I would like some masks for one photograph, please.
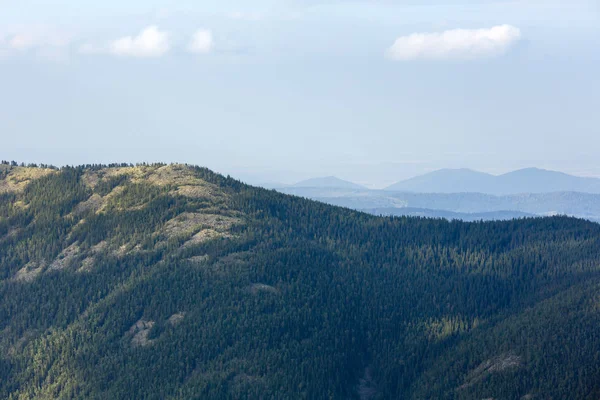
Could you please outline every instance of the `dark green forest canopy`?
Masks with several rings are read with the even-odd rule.
[[[184,165],[94,165],[60,168],[2,163],[0,169],[0,398],[5,399],[438,399],[600,399],[600,224],[562,217],[479,223],[413,218],[381,218],[248,186],[205,169]]]

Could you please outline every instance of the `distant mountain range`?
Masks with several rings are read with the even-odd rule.
[[[468,221],[483,220],[500,220],[536,216],[566,215],[600,222],[600,179],[579,177],[557,172],[534,168],[528,168],[497,176],[467,169],[443,169],[400,182],[382,190],[371,190],[363,186],[334,177],[316,178],[303,181],[293,185],[270,186],[284,193],[312,199],[330,204],[359,210],[378,215],[394,215],[457,219]]]
[[[528,193],[576,192],[600,194],[600,179],[579,177],[559,172],[533,168],[526,168],[498,176],[467,169],[443,169],[402,181],[388,187],[384,190],[425,193],[483,193],[497,195],[504,195]]]
[[[347,189],[366,190],[367,188],[361,185],[346,181],[333,176],[328,176],[330,177],[315,178],[302,181],[290,186],[296,188],[326,188],[343,189]]]

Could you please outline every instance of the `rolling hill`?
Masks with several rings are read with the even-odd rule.
[[[499,222],[471,223],[434,219],[375,216],[246,185],[203,168],[184,165],[121,165],[53,168],[0,167],[0,399],[326,399],[596,399],[600,397],[600,224],[565,217],[531,218]]]

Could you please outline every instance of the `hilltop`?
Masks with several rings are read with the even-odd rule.
[[[0,399],[191,399],[268,399],[299,398],[364,399],[599,398],[600,392],[598,299],[600,294],[600,225],[581,220],[559,217],[480,223],[401,217],[379,217],[250,186],[200,167],[185,165],[126,165],[38,168],[1,165],[0,174]]]

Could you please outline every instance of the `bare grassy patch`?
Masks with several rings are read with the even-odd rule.
[[[192,168],[188,166],[179,164],[175,164],[158,168],[150,173],[148,177],[148,182],[160,186],[170,185],[176,187],[170,194],[179,195],[192,198],[205,198],[210,199],[223,198],[227,197],[219,187],[196,177]]]
[[[37,277],[41,275],[46,265],[43,261],[31,261],[18,271],[14,278],[14,281],[21,282],[30,282],[34,281]]]
[[[463,385],[458,388],[458,390],[462,390],[472,386],[484,380],[493,374],[509,370],[517,369],[522,366],[522,358],[512,353],[507,353],[486,361],[481,364],[475,369],[469,373]]]
[[[49,269],[50,271],[58,270],[62,270],[68,267],[74,259],[78,256],[80,252],[80,248],[76,242],[62,251],[56,259],[50,264]]]
[[[218,233],[223,233],[229,230],[236,224],[241,223],[241,219],[215,214],[191,213],[182,213],[166,223],[163,231],[169,238],[179,236],[190,235],[201,230],[211,230]]]
[[[188,185],[179,187],[175,190],[171,191],[171,195],[178,195],[191,198],[199,199],[204,198],[208,198],[223,197],[223,194],[219,192],[216,188],[211,185],[207,183],[202,184],[194,185]]]
[[[87,187],[92,189],[96,187],[99,182],[101,178],[98,172],[96,171],[88,171],[81,176],[81,182]]]
[[[104,241],[102,241],[91,247],[92,252],[95,253],[100,253],[104,252],[107,248],[108,246],[108,242],[103,240]]]
[[[95,261],[94,257],[86,257],[82,262],[81,266],[77,271],[78,273],[82,273],[91,272],[93,268]]]
[[[50,169],[22,167],[10,167],[8,174],[4,179],[0,180],[0,193],[18,193],[23,191],[31,181],[35,180],[56,172],[57,171]]]
[[[29,205],[24,202],[25,201],[20,200],[13,202],[13,206],[17,209],[25,210],[29,208]]]
[[[148,321],[141,319],[133,325],[127,333],[127,335],[131,336],[131,345],[134,347],[145,347],[153,344],[153,340],[148,339],[151,329],[154,327],[155,323],[154,321]]]
[[[153,167],[141,166],[135,166],[133,167],[124,167],[110,168],[106,168],[101,171],[103,178],[109,178],[124,175],[130,176],[134,180],[141,180],[145,178],[147,173]]]
[[[101,213],[105,211],[108,205],[111,200],[119,195],[125,190],[125,186],[116,186],[110,193],[103,197],[102,196],[100,206],[97,210],[96,213]]]
[[[75,207],[74,214],[79,215],[91,211],[96,212],[103,206],[105,201],[101,196],[97,194],[93,194],[89,199],[79,204]]]
[[[227,233],[218,232],[212,229],[204,229],[197,233],[184,243],[184,247],[187,247],[204,243],[219,238],[232,238],[233,236]]]
[[[228,197],[221,188],[197,177],[193,168],[183,164],[172,164],[174,165],[160,166],[155,165],[128,167],[111,167],[85,173],[82,178],[83,183],[91,188],[95,188],[99,183],[112,179],[127,176],[127,180],[115,187],[111,193],[103,197],[98,212],[103,212],[110,200],[121,193],[127,184],[147,183],[156,187],[170,187],[169,195],[198,199],[203,199],[220,202],[225,201]],[[93,199],[93,206],[97,206],[99,199]],[[139,206],[131,209],[139,209],[144,207]],[[89,205],[81,205],[85,207]]]
[[[451,336],[468,332],[480,326],[482,321],[477,318],[470,319],[460,316],[447,316],[440,319],[432,319],[425,323],[425,332],[429,339],[433,341],[441,341]]]
[[[252,294],[257,295],[261,293],[279,294],[279,290],[276,288],[272,286],[266,284],[260,283],[256,283],[251,285],[249,289]]]
[[[186,315],[186,313],[184,312],[179,312],[169,317],[168,322],[170,325],[175,326],[181,323],[184,319]]]

